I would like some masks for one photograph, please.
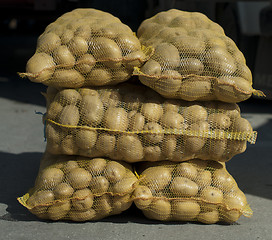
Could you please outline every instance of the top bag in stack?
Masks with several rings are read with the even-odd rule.
[[[134,74],[139,75],[140,81],[144,84],[150,87],[165,97],[170,98],[182,99],[187,101],[204,100],[202,101],[217,100],[233,103],[243,101],[249,98],[252,93],[259,93],[252,88],[252,77],[250,69],[247,66],[244,56],[233,41],[224,34],[223,28],[201,13],[195,12],[187,12],[174,9],[165,12],[161,12],[150,18],[142,22],[137,32],[141,44],[154,47],[155,51],[151,58],[140,68],[135,69]]]
[[[140,67],[146,60],[146,56],[142,50],[139,40],[129,27],[121,22],[117,17],[105,12],[93,9],[76,9],[61,16],[54,22],[47,26],[43,34],[38,38],[36,52],[29,60],[26,67],[26,72],[19,75],[26,76],[32,81],[59,88],[77,88],[89,86],[96,86],[113,85],[127,80],[131,77],[134,67]]]

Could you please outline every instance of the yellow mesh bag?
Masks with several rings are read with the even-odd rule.
[[[129,162],[170,160],[175,161],[183,161],[195,158],[200,158],[204,160],[210,160],[227,161],[237,154],[244,152],[247,146],[247,141],[254,143],[256,139],[256,133],[248,121],[241,117],[239,108],[237,104],[212,101],[206,102],[191,102],[179,100],[167,100],[147,87],[124,83],[112,88],[97,88],[65,89],[56,93],[50,89],[46,95],[49,103],[45,119],[46,126],[47,150],[53,154],[79,155],[93,157],[108,157],[115,160],[123,160]]]
[[[127,80],[132,76],[133,67],[140,67],[146,59],[145,53],[147,49],[143,51],[140,43],[138,39],[129,27],[121,22],[117,17],[105,12],[93,9],[76,9],[61,16],[54,22],[47,26],[43,34],[38,38],[36,52],[28,61],[26,67],[26,73],[19,74],[22,76],[27,76],[31,81],[41,83],[49,86],[71,88],[76,88],[84,86],[94,86],[113,85]]]
[[[172,162],[142,163],[136,169],[140,173],[139,182],[132,196],[137,207],[142,210],[145,216],[152,219],[163,221],[196,221],[208,224],[212,224],[218,222],[226,222],[231,223],[237,221],[241,215],[248,217],[252,216],[252,211],[249,206],[246,198],[244,194],[238,187],[236,182],[223,165],[217,162],[211,161],[204,161],[196,159],[176,164]]]
[[[141,43],[146,46],[152,47],[155,49],[154,53],[148,61],[140,68],[135,68],[134,74],[139,76],[140,81],[144,84],[150,87],[165,97],[170,98],[182,99],[189,101],[202,100],[206,101],[211,100],[218,100],[231,103],[238,102],[248,99],[253,93],[262,95],[261,91],[257,91],[252,88],[252,77],[250,69],[247,67],[245,59],[243,55],[234,42],[224,34],[224,30],[217,24],[209,19],[204,14],[196,12],[188,12],[172,9],[171,10],[159,13],[152,17],[143,21],[138,30],[137,35]]]
[[[129,208],[132,204],[131,195],[135,187],[137,180],[129,164],[122,162],[114,161],[102,158],[93,158],[93,159],[76,156],[54,156],[46,153],[42,160],[39,172],[35,182],[35,186],[26,194],[18,199],[21,204],[38,217],[42,219],[59,220],[84,221],[101,219],[110,215],[119,214]]]

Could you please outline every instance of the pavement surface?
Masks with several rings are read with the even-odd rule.
[[[112,240],[133,239],[165,239],[169,240],[176,239],[195,239],[199,240],[206,239],[227,240],[231,239],[248,240],[272,240],[272,234],[272,119],[272,102],[267,100],[251,99],[239,104],[243,117],[247,118],[258,132],[258,137],[255,145],[249,145],[246,152],[236,156],[227,163],[227,168],[236,180],[241,190],[245,192],[248,201],[253,209],[254,213],[252,218],[241,217],[237,223],[231,225],[221,224],[207,225],[196,223],[159,222],[146,219],[140,211],[133,207],[120,215],[109,217],[100,221],[81,223],[44,221],[37,218],[17,202],[16,198],[26,193],[33,184],[38,172],[39,162],[45,149],[46,144],[43,137],[43,127],[40,115],[34,112],[45,112],[45,101],[40,93],[46,88],[41,85],[32,83],[27,80],[20,79],[16,76],[0,76],[0,110],[1,114],[0,121],[0,240],[48,239],[52,240],[73,239]]]

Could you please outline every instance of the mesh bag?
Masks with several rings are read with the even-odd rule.
[[[132,196],[137,207],[143,211],[144,215],[148,218],[164,221],[196,221],[208,224],[212,224],[221,221],[231,223],[237,221],[241,215],[249,217],[253,214],[247,202],[245,195],[238,187],[236,182],[223,165],[217,162],[211,161],[204,161],[196,159],[176,164],[172,162],[142,163],[135,169],[140,172],[139,182]]]
[[[45,118],[46,127],[47,151],[53,154],[79,155],[93,157],[108,157],[115,160],[123,160],[129,162],[166,160],[177,161],[183,161],[195,158],[200,158],[204,160],[210,160],[227,161],[237,154],[244,152],[247,146],[247,141],[254,144],[257,132],[252,130],[250,123],[240,115],[240,110],[237,104],[212,101],[206,102],[193,102],[165,99],[155,92],[147,87],[124,83],[110,88],[97,88],[65,89],[58,92],[49,90],[47,95],[48,109]]]
[[[126,163],[100,158],[93,158],[93,159],[76,156],[53,156],[46,153],[40,165],[39,173],[36,179],[34,188],[22,197],[18,198],[19,202],[31,212],[41,219],[60,220],[85,221],[90,220],[96,220],[101,219],[110,215],[119,214],[129,208],[132,204],[131,195],[134,189],[137,179],[132,170],[131,166]]]
[[[252,77],[251,72],[247,66],[244,56],[239,50],[234,42],[224,34],[224,30],[217,24],[208,19],[204,14],[196,12],[187,12],[174,9],[165,12],[161,12],[150,18],[143,21],[138,30],[137,35],[141,43],[146,46],[152,47],[155,49],[154,53],[148,61],[140,68],[135,69],[134,74],[139,76],[140,81],[167,98],[172,98],[181,99],[189,101],[202,100],[206,101],[211,100],[218,100],[226,102],[239,102],[248,99],[254,93],[262,95],[260,91],[253,90],[252,85]]]
[[[22,76],[27,76],[31,81],[41,83],[50,86],[70,88],[76,88],[84,86],[94,86],[111,85],[125,81],[131,77],[133,71],[133,67],[140,66],[146,60],[146,56],[142,50],[139,40],[128,26],[122,23],[119,19],[108,13],[93,9],[76,9],[61,16],[54,22],[47,26],[43,34],[38,38],[36,52],[29,60],[26,67],[26,73],[19,74]]]

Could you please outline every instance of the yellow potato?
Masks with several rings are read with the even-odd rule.
[[[141,184],[146,186],[153,190],[159,191],[164,189],[170,182],[172,177],[171,174],[172,170],[169,168],[161,166],[156,166],[158,167],[151,167],[146,169],[141,175]]]
[[[149,208],[147,207],[151,204],[153,197],[152,192],[150,190],[147,186],[143,186],[139,185],[140,186],[137,186],[133,193],[133,195],[132,197],[134,200],[135,205],[140,209],[144,209]]]
[[[78,161],[70,160],[68,161],[64,164],[63,169],[62,169],[65,174],[69,173],[72,169],[77,168],[79,167],[78,163],[76,162]]]
[[[180,107],[180,102],[179,100],[171,99],[166,99],[163,104],[163,108],[164,112],[178,112]]]
[[[73,208],[79,211],[85,211],[93,207],[94,198],[91,190],[87,188],[85,188],[83,189],[77,190],[73,195],[71,200]]]
[[[104,114],[104,109],[103,104],[99,98],[100,97],[88,95],[84,95],[82,98],[82,102],[80,112],[82,120],[85,124],[93,126],[100,124]]]
[[[106,128],[111,130],[122,131],[126,131],[128,127],[128,120],[127,113],[125,109],[121,107],[117,108],[113,107],[109,107],[105,112],[104,119],[103,119],[105,127]]]
[[[235,181],[231,175],[224,169],[217,169],[219,170],[215,170],[213,174],[213,177],[212,181],[213,185],[214,186],[223,191],[229,191],[234,188],[238,186],[237,185]]]
[[[137,113],[137,112],[130,118],[129,119],[129,128],[127,128],[131,131],[139,131],[143,130],[145,122],[145,120],[144,116],[140,113]]]
[[[162,143],[161,150],[163,155],[166,159],[171,160],[173,158],[177,143],[176,136],[174,135],[165,135],[165,136]]]
[[[244,64],[237,64],[238,74],[239,77],[243,78],[249,82],[251,85],[252,83],[252,74],[249,68],[249,67]]]
[[[105,68],[95,68],[91,70],[86,77],[86,85],[101,86],[107,85],[113,81],[113,77],[111,73]]]
[[[58,102],[52,102],[48,107],[46,114],[46,119],[54,120],[55,121],[62,110],[63,109],[62,105]]]
[[[224,222],[231,223],[235,222],[239,219],[242,214],[240,211],[236,210],[227,210],[223,208],[222,208],[220,212]]]
[[[48,190],[44,190],[42,191],[37,191],[32,195],[31,195],[27,201],[27,205],[32,208],[36,207],[37,206],[43,206],[51,204],[54,200],[54,195],[52,191]]]
[[[190,200],[183,201],[179,200],[174,200],[172,203],[172,213],[173,219],[180,221],[194,221],[200,212],[200,207],[198,203],[194,201]]]
[[[78,36],[74,36],[69,42],[67,46],[72,54],[78,57],[83,55],[87,52],[89,47],[87,41],[83,38]]]
[[[67,46],[63,45],[61,45],[54,50],[53,55],[54,60],[57,65],[65,65],[62,67],[66,67],[70,68],[73,67],[75,63],[75,59],[71,52],[69,50]]]
[[[38,177],[36,181],[36,185],[37,189],[51,189],[55,187],[62,182],[64,175],[63,171],[57,168],[45,168]]]
[[[113,40],[103,37],[98,37],[89,42],[90,48],[91,51],[96,60],[99,61],[103,62],[107,67],[112,68],[120,67],[122,59],[122,54],[121,50],[117,44]]]
[[[104,171],[104,175],[108,180],[111,183],[115,183],[121,180],[126,174],[126,168],[122,165],[119,163],[115,161],[109,161],[106,166]]]
[[[70,211],[68,215],[69,219],[73,221],[80,222],[91,220],[93,220],[96,216],[96,212],[95,210],[91,208],[92,209],[85,210],[87,211],[82,211],[74,210]]]
[[[61,45],[61,41],[60,37],[56,34],[52,32],[44,34],[42,34],[38,39],[37,44],[37,48],[39,51],[40,52],[50,53],[54,50],[59,46]]]
[[[219,189],[215,187],[210,186],[207,186],[201,191],[200,195],[201,199],[202,199],[208,202],[213,204],[222,203],[223,201],[223,192]]]
[[[55,70],[55,64],[53,58],[49,55],[45,53],[41,52],[42,53],[37,53],[31,57],[28,61],[26,65],[26,71],[28,74],[28,78],[32,81],[40,83],[46,81],[51,78]]]
[[[82,98],[79,92],[74,89],[63,89],[57,93],[55,97],[55,101],[59,102],[60,104],[64,106],[69,105],[75,105],[81,101],[82,99]]]
[[[183,163],[180,163],[176,166],[175,171],[176,176],[178,176],[188,178],[191,180],[193,180],[197,177],[198,173],[197,169],[193,164],[185,162],[181,162]]]
[[[110,184],[108,180],[103,176],[95,176],[97,177],[93,177],[90,183],[89,187],[91,190],[93,194],[103,194],[107,192],[108,192],[109,186]]]
[[[149,144],[154,144],[162,142],[162,141],[164,137],[164,131],[162,127],[158,123],[152,122],[150,122],[145,124],[143,130],[145,131],[143,135],[144,140]]]
[[[163,109],[159,102],[149,102],[147,103],[143,103],[141,108],[141,112],[145,118],[149,121],[157,122],[162,116],[163,114]]]
[[[120,155],[121,155],[123,160],[129,162],[135,162],[143,160],[144,155],[143,151],[143,147],[141,142],[138,138],[137,136],[131,135],[122,135],[118,138],[117,145],[117,150]]]
[[[162,159],[161,150],[162,149],[158,146],[146,146],[148,147],[144,147],[144,157],[145,161],[152,161],[150,162],[158,161]]]
[[[109,155],[113,154],[113,153],[115,149],[116,137],[113,135],[111,135],[106,133],[103,133],[99,134],[97,139],[95,147],[99,152],[108,156]]]
[[[158,62],[151,59],[150,58],[141,68],[141,70],[145,75],[150,76],[150,77],[139,75],[139,80],[145,85],[150,86],[152,82],[152,79],[149,78],[151,77],[155,77],[156,76],[160,76],[162,72],[161,66]]]
[[[78,151],[78,148],[76,144],[75,143],[74,136],[72,135],[68,135],[64,137],[60,145],[60,153],[68,155],[76,155]]]
[[[85,150],[89,150],[93,148],[96,142],[97,138],[97,134],[96,130],[79,129],[76,133],[75,140],[75,144],[81,149]]]
[[[207,110],[202,106],[194,104],[194,105],[189,106],[184,109],[183,116],[185,120],[188,124],[196,122],[205,121],[206,121],[208,114],[207,115]]]
[[[66,125],[77,126],[80,117],[78,108],[76,106],[72,105],[68,105],[64,107],[63,108],[59,116],[58,120],[60,124]]]
[[[62,44],[66,44],[64,45],[68,44],[68,43],[74,36],[74,31],[67,29],[66,29],[60,37],[61,39]]]
[[[210,158],[211,159],[219,161],[224,161],[225,159],[225,153],[227,149],[227,140],[225,139],[210,139],[206,141],[207,147],[207,151]]]
[[[125,55],[124,58],[124,63],[127,69],[131,69],[131,70],[135,67],[141,67],[145,61],[147,57],[142,51],[135,51]]]
[[[52,77],[52,80],[50,80],[47,82],[44,83],[47,84],[51,84],[49,85],[57,88],[59,87],[70,88],[78,88],[83,86],[85,79],[83,75],[82,75],[77,71],[73,69],[57,69],[54,73]]]
[[[199,60],[195,58],[182,58],[179,65],[179,70],[178,70],[181,75],[185,75],[192,74],[201,75],[204,69],[204,67],[203,63]]]
[[[219,212],[216,210],[211,210],[213,211],[201,212],[197,217],[197,221],[207,224],[213,224],[218,222],[219,220]]]
[[[226,129],[230,127],[231,123],[231,119],[225,114],[221,113],[213,113],[209,115],[207,120],[209,124],[211,127],[212,128],[222,129]]]
[[[74,192],[74,190],[68,183],[62,182],[64,183],[61,183],[54,188],[53,192],[55,196],[56,199],[66,199],[71,197]]]
[[[128,209],[132,204],[131,197],[130,199],[130,194],[127,194],[123,196],[114,196],[112,202],[112,207],[113,209],[111,214],[119,214]]]
[[[243,118],[239,117],[241,118],[237,118],[232,122],[231,129],[232,127],[233,131],[240,132],[251,132],[253,131],[252,127],[250,123],[247,119]]]
[[[101,197],[97,197],[95,198],[95,202],[94,209],[95,209],[97,214],[96,218],[101,218],[106,216],[110,214],[113,209],[112,208],[112,199],[107,195],[102,195]]]
[[[62,219],[67,215],[70,210],[71,206],[71,204],[69,200],[67,200],[63,201],[54,203],[54,205],[50,206],[47,211],[48,211],[48,218],[55,221],[58,220]]]
[[[101,158],[94,158],[88,161],[88,166],[87,168],[88,170],[91,174],[93,176],[101,175],[103,172],[106,166],[107,162],[105,159]]]
[[[173,45],[165,42],[165,43],[158,44],[155,49],[154,55],[151,58],[159,62],[162,67],[162,69],[169,68],[169,67],[172,68],[178,67],[180,63],[180,58],[178,49]]]
[[[150,205],[145,209],[143,209],[143,212],[146,217],[152,219],[164,221],[169,219],[171,215],[171,205],[169,201],[168,200],[160,199],[154,199]]]
[[[89,172],[82,168],[74,168],[70,170],[66,177],[69,184],[75,189],[83,189],[89,186],[90,183],[92,179],[92,175]]]
[[[118,34],[114,40],[116,40],[115,41],[122,51],[123,55],[125,56],[129,53],[134,52],[141,49],[141,45],[138,38],[135,35],[131,34],[132,35],[126,34]]]
[[[90,54],[85,54],[76,60],[75,66],[76,70],[77,70],[82,74],[86,74],[90,72],[93,68],[95,66],[96,62],[95,58]]]
[[[223,203],[230,209],[235,209],[242,210],[246,207],[247,203],[247,200],[245,194],[240,190],[238,189],[231,192],[225,194],[224,196]]]
[[[234,156],[241,153],[245,152],[245,151],[247,147],[247,141],[245,140],[239,141],[241,140],[229,140],[228,144],[226,148],[227,150],[224,156],[226,161],[233,157]]]
[[[198,173],[195,179],[194,180],[199,186],[200,187],[206,187],[211,185],[212,179],[212,175],[210,171],[204,170],[200,170],[202,171],[198,171]]]
[[[176,130],[179,129],[183,128],[184,124],[184,119],[181,114],[174,112],[165,112],[162,117],[161,119],[161,123],[166,129],[171,128]]]
[[[108,108],[111,107],[116,107],[121,103],[122,99],[122,97],[119,92],[114,90],[115,89],[109,89],[109,91],[101,91],[100,94],[100,98],[104,106],[104,107]]]
[[[135,182],[136,184],[137,180],[136,176],[131,177],[130,175],[129,177],[125,177],[113,185],[113,193],[118,195],[119,194],[121,195],[125,193],[131,193],[135,187]]]
[[[182,197],[190,197],[195,196],[198,192],[198,185],[193,181],[185,177],[182,177],[176,176],[172,181],[169,187],[169,189],[175,196]]]

